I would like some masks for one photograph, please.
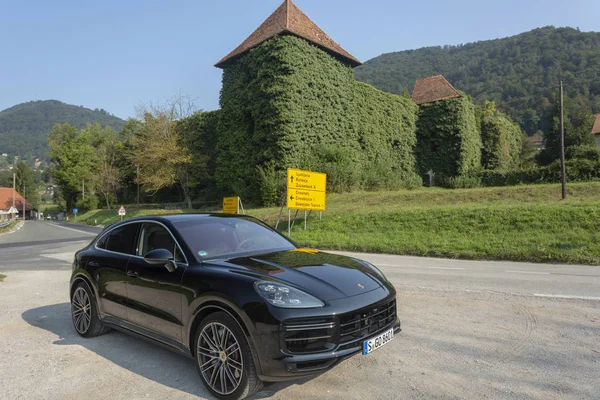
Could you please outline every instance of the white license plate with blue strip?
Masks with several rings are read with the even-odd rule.
[[[377,336],[363,342],[363,354],[365,355],[370,353],[389,343],[394,337],[394,330],[393,328]]]

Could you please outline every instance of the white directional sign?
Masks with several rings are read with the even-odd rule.
[[[125,206],[121,206],[118,211],[118,215],[121,216],[121,217],[126,215],[126,211],[124,207]]]

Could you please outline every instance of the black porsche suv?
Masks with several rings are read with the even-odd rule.
[[[358,353],[368,354],[389,342],[401,330],[396,311],[396,293],[394,287],[376,267],[358,259],[302,248],[257,219],[242,216],[219,214],[199,214],[130,219],[107,227],[86,247],[76,253],[70,287],[73,325],[81,336],[94,337],[113,327],[149,340],[195,359],[202,382],[214,396],[221,399],[240,399],[252,394],[260,388],[263,381],[278,381],[313,375],[331,368],[342,359]]]

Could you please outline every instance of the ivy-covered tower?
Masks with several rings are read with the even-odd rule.
[[[271,198],[277,198],[275,185],[268,187],[258,178],[257,167],[267,169],[276,175],[290,167],[315,169],[330,173],[330,183],[334,183],[333,169],[347,168],[341,175],[349,179],[348,185],[368,184],[375,178],[387,177],[397,183],[415,182],[418,178],[415,167],[414,148],[416,144],[415,128],[417,108],[410,100],[382,92],[355,80],[352,69],[362,63],[334,41],[310,19],[290,0],[286,0],[263,24],[235,49],[215,65],[223,70],[223,87],[221,92],[218,133],[216,177],[223,190],[269,202]]]

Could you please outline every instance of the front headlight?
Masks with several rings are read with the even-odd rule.
[[[287,308],[314,308],[323,307],[324,303],[316,298],[302,291],[282,284],[269,282],[260,281],[255,283],[254,286],[258,294],[270,304],[276,307]]]

